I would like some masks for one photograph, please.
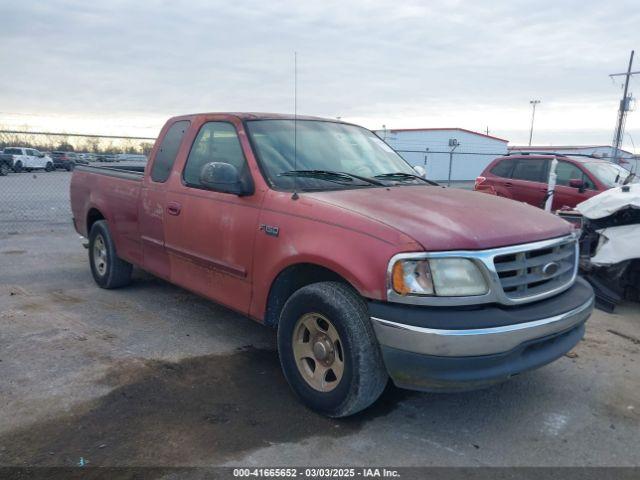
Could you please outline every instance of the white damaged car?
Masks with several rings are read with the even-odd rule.
[[[581,265],[583,271],[594,287],[599,299],[609,303],[611,311],[614,305],[623,298],[640,301],[640,183],[632,183],[608,190],[577,205],[576,209],[583,215],[583,234],[581,240],[581,250],[584,261]]]

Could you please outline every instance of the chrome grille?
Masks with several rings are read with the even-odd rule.
[[[555,244],[539,248],[494,256],[494,267],[505,295],[511,300],[520,300],[540,295],[560,288],[568,284],[573,280],[577,263],[576,240],[572,238],[562,240]]]

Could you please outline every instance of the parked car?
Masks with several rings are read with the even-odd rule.
[[[34,149],[22,147],[8,147],[4,149],[3,153],[13,155],[13,170],[16,172],[20,172],[23,170],[29,172],[33,170],[40,169],[44,170],[48,172],[53,170],[54,168],[52,159],[39,151]]]
[[[0,176],[6,176],[9,172],[13,170],[13,155],[11,154],[0,153]]]
[[[112,154],[98,154],[97,157],[97,161],[102,162],[115,162],[116,160],[116,156]]]
[[[146,162],[148,158],[144,155],[140,154],[118,154],[114,157],[116,157],[116,161],[127,161],[132,162],[130,161],[141,162]]]
[[[80,158],[88,163],[96,161],[96,155],[93,153],[80,153],[79,156]]]
[[[591,286],[577,276],[578,248],[573,228],[565,220],[525,204],[463,190],[442,188],[425,179],[370,130],[340,121],[272,114],[196,114],[170,119],[161,131],[146,166],[78,166],[71,178],[70,195],[75,230],[88,239],[89,263],[94,280],[101,288],[118,288],[129,284],[134,265],[277,329],[277,343],[282,370],[292,389],[306,405],[331,417],[347,416],[367,407],[379,397],[390,377],[399,387],[429,391],[453,391],[485,387],[560,358],[580,341],[595,301]]]
[[[88,162],[80,157],[80,155],[74,152],[54,151],[52,153],[52,157],[55,169],[64,169],[70,171],[74,169],[76,164],[88,164]]]
[[[474,190],[528,203],[539,208],[543,208],[547,197],[549,171],[552,159],[557,159],[556,173],[557,177],[552,206],[553,211],[565,207],[573,208],[579,203],[604,191],[622,184],[633,179],[631,172],[611,162],[590,157],[554,155],[516,154],[497,158],[487,166],[480,176],[476,178]]]

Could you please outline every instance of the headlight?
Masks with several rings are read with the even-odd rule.
[[[393,265],[391,282],[394,290],[401,295],[467,296],[482,295],[488,293],[488,286],[481,272],[473,261],[463,258],[432,258],[434,259],[399,260]]]

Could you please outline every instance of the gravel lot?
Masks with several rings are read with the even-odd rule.
[[[614,315],[596,311],[588,324],[586,338],[572,353],[549,366],[487,390],[451,395],[412,393],[390,387],[374,408],[346,420],[328,420],[303,408],[291,394],[278,367],[274,332],[234,313],[138,271],[132,286],[116,291],[100,290],[92,281],[85,253],[65,214],[51,222],[48,215],[40,221],[21,221],[19,207],[35,205],[63,208],[56,196],[67,195],[68,173],[24,174],[0,178],[0,459],[0,465],[77,465],[80,458],[89,465],[272,465],[517,466],[640,466],[640,306],[622,304]],[[43,176],[50,185],[59,184],[61,191],[36,187]],[[22,228],[14,235],[6,225]]]

